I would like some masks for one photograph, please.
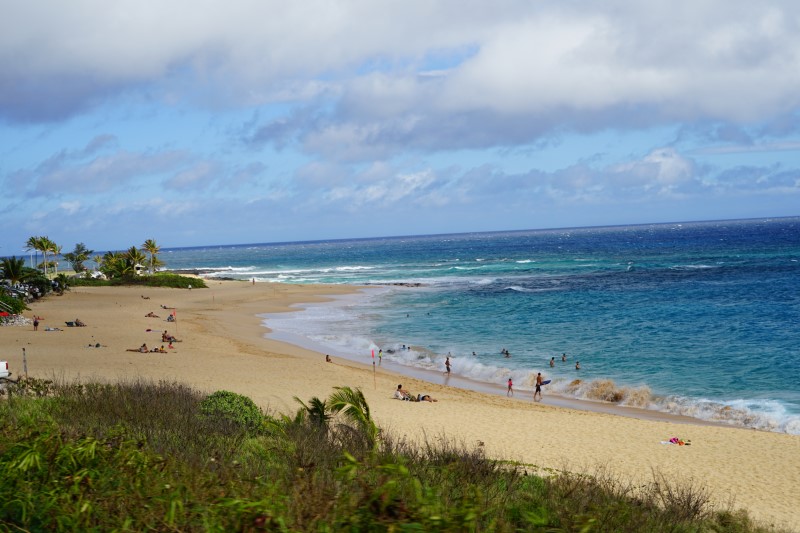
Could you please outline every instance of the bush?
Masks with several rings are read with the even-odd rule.
[[[258,406],[248,397],[228,391],[216,391],[204,399],[200,405],[200,410],[203,415],[207,417],[216,418],[233,423],[247,430],[254,430],[263,426],[264,415]]]
[[[10,310],[10,314],[21,314],[24,310],[28,309],[25,303],[22,299],[12,297],[7,295],[3,293],[2,288],[0,288],[0,300],[4,305],[0,306],[0,310],[5,309],[7,310],[6,305]]]
[[[156,287],[183,288],[208,288],[203,279],[164,272],[152,275],[130,276],[108,280],[104,280],[88,278],[73,278],[71,282],[73,286],[121,286],[130,285]]]

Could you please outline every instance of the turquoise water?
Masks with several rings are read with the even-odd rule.
[[[208,275],[265,282],[375,284],[375,290],[267,320],[274,330],[302,338],[328,353],[368,361],[373,350],[383,349],[384,361],[415,368],[442,370],[445,354],[452,353],[454,375],[501,386],[512,376],[518,389],[530,388],[537,371],[554,380],[549,390],[578,398],[610,399],[623,404],[800,435],[800,331],[800,218],[487,233],[297,243],[221,246],[167,250],[162,256],[170,269],[200,269]],[[502,347],[511,353],[510,359],[499,354]]]

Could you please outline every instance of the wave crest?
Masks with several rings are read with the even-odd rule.
[[[585,381],[577,379],[566,385],[564,392],[573,396],[586,399],[602,401],[628,406],[643,408],[649,407],[652,401],[652,393],[649,387],[645,386],[636,387],[618,386],[613,380],[605,379],[589,381]]]

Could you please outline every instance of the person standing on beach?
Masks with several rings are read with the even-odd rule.
[[[380,366],[382,363],[382,349],[379,349],[378,356],[378,365]]]
[[[543,378],[541,373],[539,372],[537,375],[536,380],[535,391],[533,397],[534,401],[537,401],[537,395],[539,396],[538,401],[541,401],[542,397],[541,387],[542,385]]]
[[[447,374],[449,375],[451,371],[451,366],[449,353],[445,361],[446,373]]]
[[[39,319],[39,317],[38,316],[34,316],[33,325],[34,331],[38,331]]]
[[[513,384],[512,379],[510,376],[508,380],[508,385],[507,396],[513,396]]]

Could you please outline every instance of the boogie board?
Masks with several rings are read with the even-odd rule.
[[[552,380],[544,380],[546,381],[542,381],[541,385],[546,385],[552,382],[550,381]]]

